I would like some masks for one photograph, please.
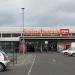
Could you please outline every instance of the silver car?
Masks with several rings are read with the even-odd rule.
[[[70,48],[72,49],[68,51],[68,55],[71,56],[75,56],[75,48]]]
[[[9,65],[10,61],[7,54],[5,52],[1,51],[0,52],[0,71],[4,71],[7,67]]]

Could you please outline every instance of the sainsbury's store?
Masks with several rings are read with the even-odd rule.
[[[27,32],[24,33],[24,37],[26,44],[27,51],[30,51],[28,52],[33,51],[42,51],[40,52],[47,51],[59,51],[60,50],[69,48],[71,44],[71,42],[74,42],[75,38],[74,33],[71,33],[69,28],[58,28],[60,29],[45,27],[41,27],[43,28],[33,28],[25,31]],[[23,40],[23,38],[21,35],[20,40]]]
[[[1,27],[0,30],[0,49],[5,50],[3,49],[8,49],[6,50],[11,51],[13,49],[17,52],[37,52],[52,51],[58,51],[60,50],[69,48],[71,44],[71,42],[74,42],[75,40],[75,33],[74,29],[70,28],[66,27],[68,28],[61,27],[63,28],[59,27],[61,28],[53,27],[54,28],[50,27],[28,27],[24,28],[24,37],[23,34],[23,28],[21,27]]]

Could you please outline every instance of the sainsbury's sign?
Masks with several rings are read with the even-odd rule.
[[[63,35],[69,35],[69,29],[60,29],[60,34]]]
[[[64,35],[62,36],[67,35],[65,36],[69,35],[69,29],[67,28],[55,29],[50,28],[46,28],[42,29],[44,28],[38,28],[40,29],[34,28],[36,29],[32,28],[34,29],[25,30],[25,31],[24,35],[27,36],[53,36]]]

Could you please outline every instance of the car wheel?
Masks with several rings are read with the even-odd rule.
[[[0,64],[0,71],[2,71],[6,68],[5,67],[1,62]]]
[[[73,53],[72,56],[75,56],[75,53]]]
[[[65,52],[64,55],[67,55],[69,53]]]

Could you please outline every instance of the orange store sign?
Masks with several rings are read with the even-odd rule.
[[[25,31],[24,35],[27,36],[56,36],[60,35],[58,36],[63,35],[69,35],[69,29],[67,28],[63,29],[65,28],[60,29],[56,29],[52,28],[54,29],[50,28],[33,28],[31,29],[25,30]]]
[[[60,34],[63,35],[69,35],[69,29],[60,29]]]

